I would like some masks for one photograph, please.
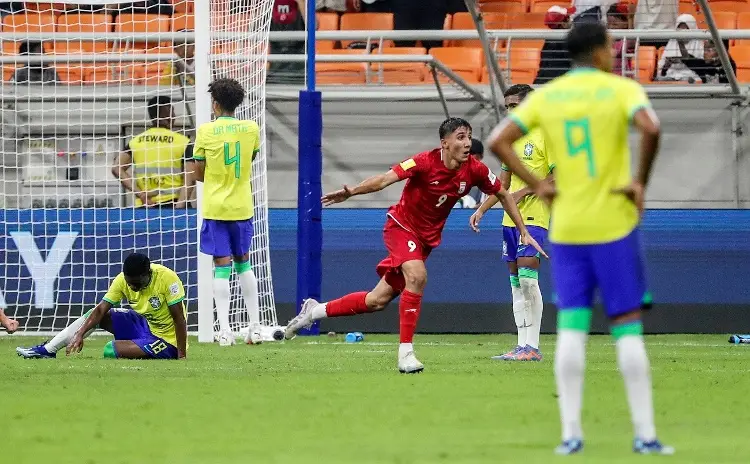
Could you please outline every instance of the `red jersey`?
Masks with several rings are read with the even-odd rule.
[[[417,154],[417,155],[393,166],[393,170],[400,179],[407,179],[400,201],[388,209],[388,215],[404,228],[416,234],[426,247],[434,248],[439,245],[443,228],[451,210],[460,198],[466,195],[474,185],[484,193],[492,196],[501,190],[501,183],[487,166],[472,156],[456,170],[449,169],[443,164],[441,148]]]

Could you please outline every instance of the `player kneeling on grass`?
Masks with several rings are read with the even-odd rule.
[[[324,205],[343,202],[352,196],[377,192],[399,181],[407,180],[400,201],[388,210],[384,231],[384,241],[389,254],[376,268],[381,280],[372,291],[353,293],[326,303],[320,303],[311,299],[305,300],[299,314],[287,326],[285,336],[290,339],[301,329],[322,318],[344,316],[383,310],[392,300],[401,295],[399,306],[400,322],[400,344],[398,354],[398,370],[403,373],[421,372],[425,366],[415,357],[412,341],[421,309],[422,296],[427,277],[425,262],[431,251],[440,244],[442,231],[452,208],[475,185],[484,193],[498,197],[518,228],[521,241],[543,252],[527,231],[514,200],[487,166],[470,155],[472,128],[468,122],[459,118],[448,118],[439,127],[440,147],[417,155],[393,166],[388,172],[370,178],[353,188],[348,187],[322,196]]]
[[[183,300],[185,296],[183,285],[178,276],[166,266],[151,264],[146,254],[134,253],[126,258],[123,264],[123,272],[116,277],[100,303],[70,325],[48,342],[31,348],[17,348],[18,355],[27,358],[55,358],[58,350],[66,347],[66,355],[82,350],[84,340],[98,327],[112,333],[116,339],[105,344],[104,358],[149,359],[172,359],[185,358],[187,346],[187,326]],[[125,299],[133,309],[116,309],[112,307]]]

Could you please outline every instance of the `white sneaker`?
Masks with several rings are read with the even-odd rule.
[[[234,345],[236,341],[234,336],[231,331],[224,331],[220,332],[218,337],[219,345],[223,347],[230,346]]]
[[[313,309],[321,304],[313,299],[304,299],[301,310],[299,314],[289,322],[285,329],[284,338],[291,341],[301,329],[310,327],[314,321],[313,318]]]
[[[398,365],[399,372],[408,374],[419,373],[424,370],[424,366],[416,357],[414,351],[409,351],[402,355],[399,356]]]

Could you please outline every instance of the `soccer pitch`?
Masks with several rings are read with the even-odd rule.
[[[130,361],[101,359],[102,347],[109,337],[95,337],[87,341],[82,355],[54,360],[24,360],[15,356],[14,347],[42,341],[31,337],[1,337],[0,342],[0,369],[2,462],[13,463],[327,463],[522,463],[560,461],[621,463],[660,460],[683,463],[745,463],[750,449],[744,417],[747,406],[750,347],[729,345],[725,336],[647,336],[647,344],[652,364],[658,434],[663,441],[678,448],[673,457],[638,457],[630,451],[632,435],[622,383],[616,367],[613,341],[608,335],[591,337],[587,354],[584,417],[586,448],[580,457],[555,457],[552,452],[560,437],[552,367],[554,336],[543,336],[541,348],[546,357],[542,363],[502,363],[488,359],[514,344],[514,336],[417,336],[415,343],[427,370],[419,375],[399,375],[396,369],[396,335],[366,336],[365,343],[345,344],[342,337],[300,337],[290,342],[226,348],[192,342],[187,361]]]

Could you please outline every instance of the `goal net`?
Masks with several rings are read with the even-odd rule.
[[[186,287],[189,331],[198,332],[198,281],[212,278],[211,269],[201,272],[198,265],[198,212],[190,156],[198,120],[210,120],[210,105],[198,104],[197,73],[205,72],[209,79],[229,76],[241,82],[250,96],[236,116],[263,122],[265,55],[261,52],[267,42],[271,0],[211,0],[209,34],[195,34],[195,3],[181,0],[141,8],[109,9],[113,2],[101,0],[77,0],[51,3],[26,2],[24,9],[3,18],[1,60],[3,75],[0,115],[0,307],[21,323],[21,331],[35,335],[59,330],[99,302],[128,254],[137,251],[148,254],[152,261],[176,270]],[[250,259],[259,280],[262,323],[276,325],[268,246],[265,150],[265,136],[261,152],[254,165],[255,235]],[[233,283],[232,326],[239,332],[247,322],[241,292]],[[211,50],[210,69],[196,69],[194,40],[206,40]]]

